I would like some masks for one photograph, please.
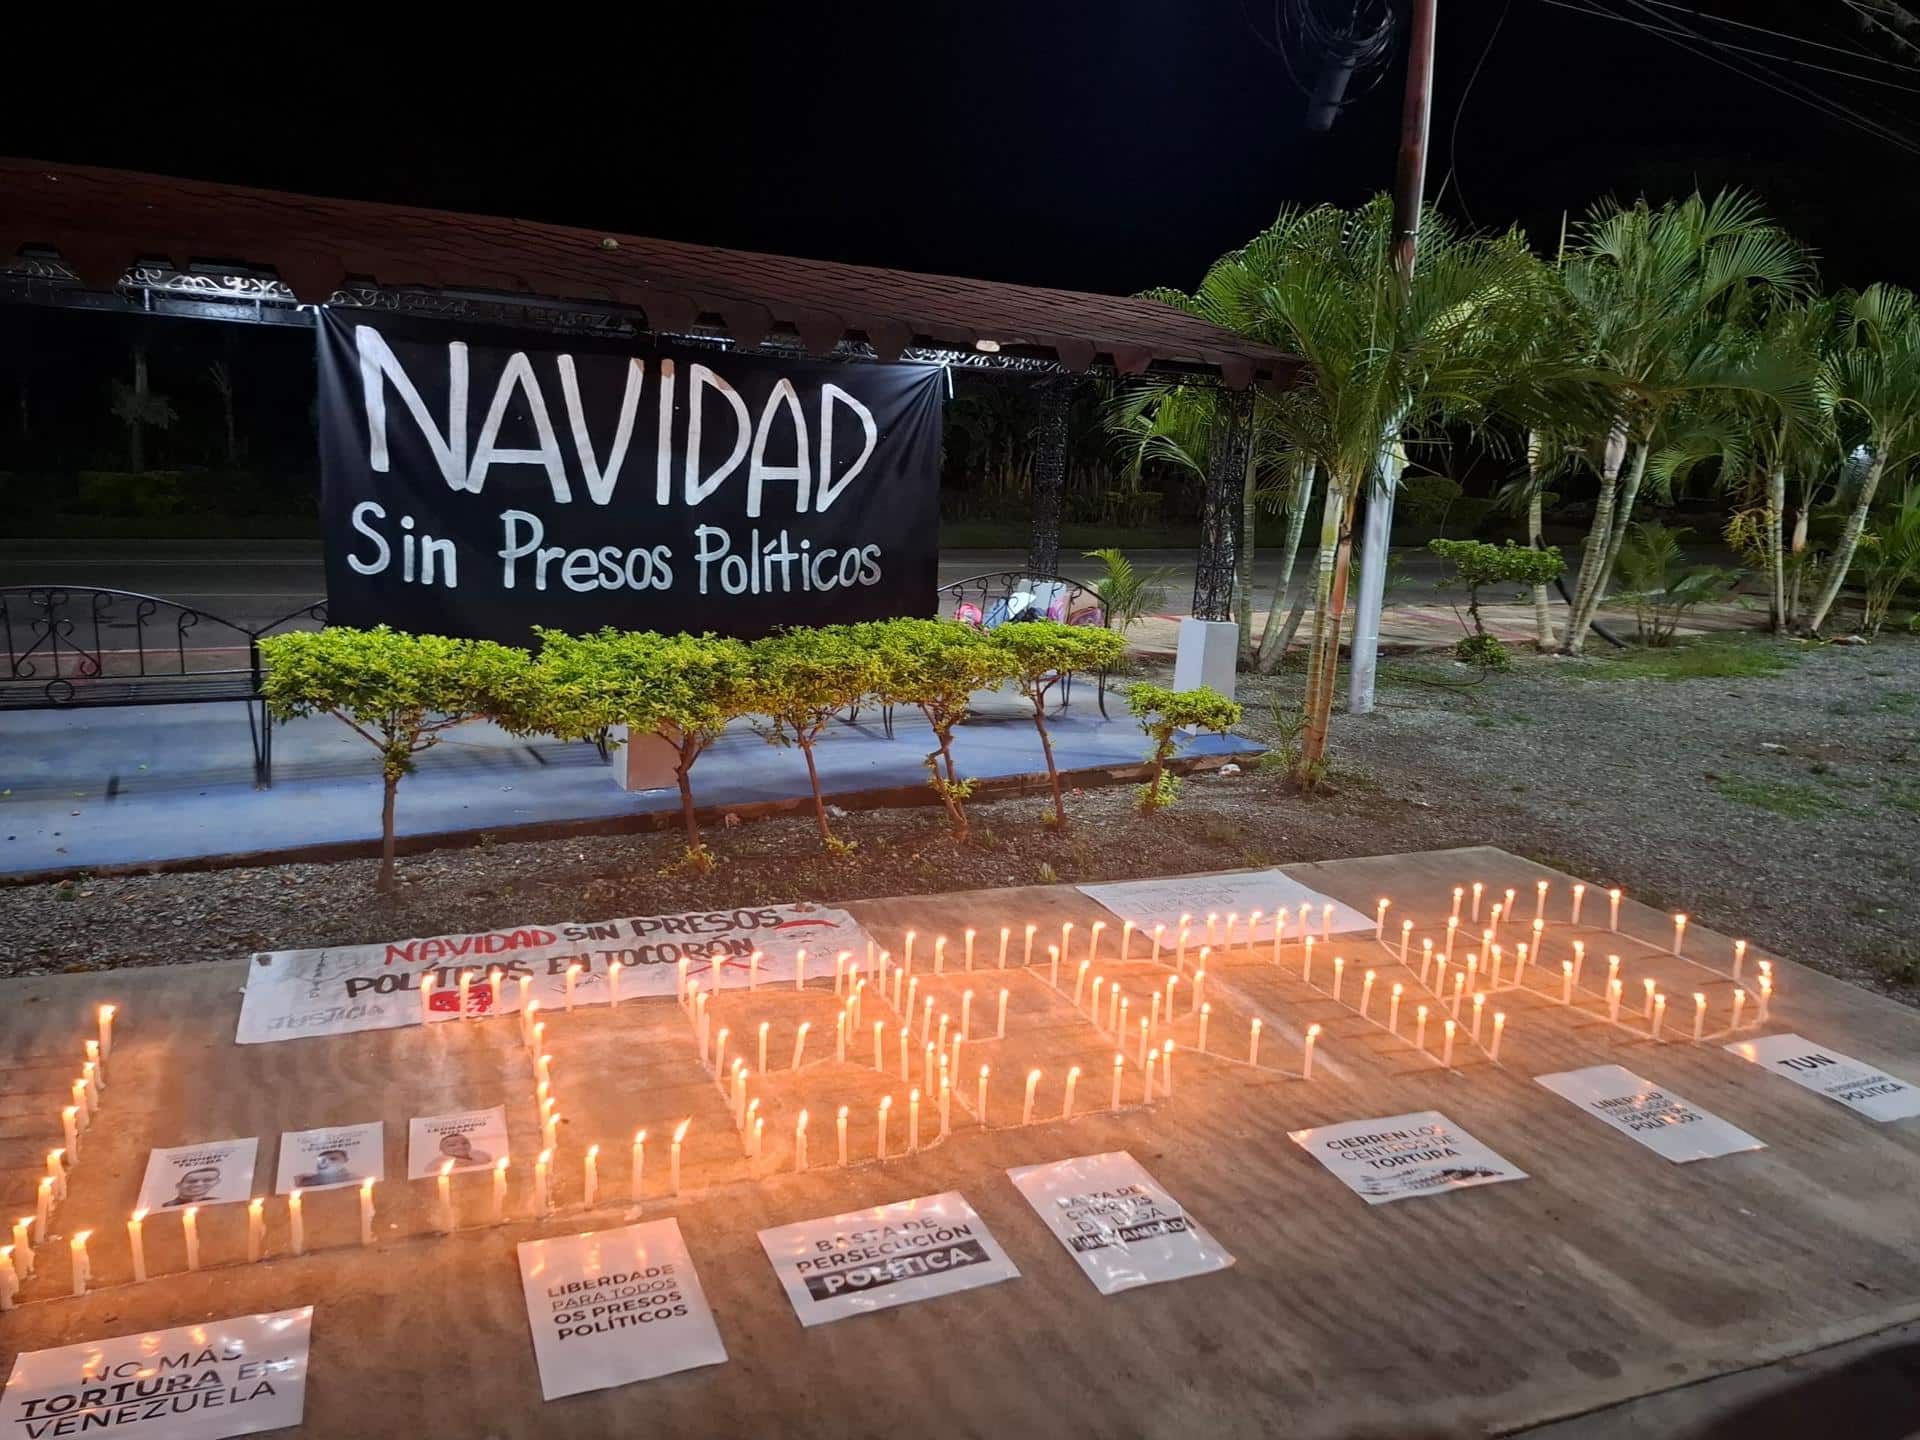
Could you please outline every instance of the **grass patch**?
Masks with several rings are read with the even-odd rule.
[[[1777,675],[1793,667],[1792,652],[1768,644],[1733,641],[1705,641],[1671,648],[1630,650],[1612,655],[1595,655],[1591,664],[1565,671],[1571,678],[1587,680],[1747,678]]]
[[[1759,781],[1740,777],[1730,777],[1719,781],[1715,787],[1722,796],[1733,801],[1789,818],[1814,818],[1844,808],[1839,800],[1819,787],[1800,783]]]

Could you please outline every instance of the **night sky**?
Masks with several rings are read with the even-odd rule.
[[[955,3],[707,6],[712,22],[664,29],[653,6],[609,29],[575,16],[545,35],[537,15],[473,29],[474,55],[392,38],[327,41],[324,65],[269,55],[141,57],[79,96],[73,66],[49,62],[9,81],[5,150],[46,160],[100,164],[358,198],[399,201],[811,256],[1103,291],[1194,283],[1210,259],[1248,237],[1286,203],[1354,201],[1391,183],[1400,103],[1402,50],[1379,86],[1345,113],[1330,136],[1305,132],[1302,96],[1257,32],[1272,33],[1271,0],[1106,0],[1102,3]],[[1646,24],[1683,21],[1712,36],[1920,88],[1920,69],[1865,64],[1627,0],[1441,0],[1430,190],[1453,215],[1488,227],[1520,221],[1549,249],[1565,209],[1577,216],[1600,194],[1661,196],[1731,183],[1754,188],[1817,249],[1833,284],[1888,278],[1916,285],[1914,156],[1630,25],[1575,12],[1601,8]],[[1718,0],[1699,9],[1920,65],[1859,24],[1843,0]],[[1775,70],[1920,135],[1920,95],[1776,62]]]

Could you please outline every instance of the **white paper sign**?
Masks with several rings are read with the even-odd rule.
[[[1291,1131],[1289,1136],[1369,1203],[1375,1204],[1529,1177],[1522,1171],[1433,1111]]]
[[[419,1179],[437,1176],[444,1161],[452,1159],[454,1171],[489,1168],[508,1153],[508,1134],[504,1107],[462,1112],[433,1117],[415,1117],[410,1120],[408,1178]]]
[[[545,1401],[625,1384],[697,1367],[724,1363],[728,1358],[676,1220],[670,1218],[610,1230],[524,1242],[516,1248]]]
[[[846,950],[864,958],[867,934],[847,911],[789,904],[687,914],[525,926],[376,944],[256,954],[247,974],[236,1043],[249,1044],[421,1024],[420,982],[428,971],[436,977],[430,1012],[436,1021],[459,1019],[458,978],[463,969],[472,973],[467,1000],[470,1013],[516,1012],[520,1002],[519,976],[530,977],[529,997],[549,1011],[564,1002],[566,969],[577,963],[576,1005],[607,1003],[609,965],[621,963],[620,999],[674,994],[679,959],[689,959],[689,976],[708,990],[747,984],[749,954],[762,951],[761,979],[791,979],[795,954],[804,948],[814,958],[810,973],[832,975],[832,956]],[[503,976],[497,996],[488,973],[497,967]]]
[[[1019,1272],[962,1195],[948,1193],[760,1231],[760,1240],[803,1326],[810,1326],[1019,1277]]]
[[[1728,1050],[1881,1123],[1920,1116],[1920,1089],[1853,1058],[1818,1045],[1796,1034],[1783,1034],[1727,1044]]]
[[[247,1201],[251,1199],[258,1141],[251,1137],[151,1150],[136,1206],[153,1211]]]
[[[1010,1169],[1007,1175],[1103,1294],[1224,1269],[1235,1260],[1125,1151]]]
[[[1205,917],[1210,913],[1219,916],[1218,934],[1224,936],[1225,916],[1236,913],[1235,944],[1261,939],[1272,941],[1275,914],[1284,908],[1288,914],[1288,938],[1299,937],[1303,904],[1311,910],[1310,934],[1321,935],[1323,907],[1332,904],[1331,934],[1374,929],[1374,918],[1299,883],[1277,869],[1258,872],[1192,875],[1153,880],[1084,885],[1077,888],[1122,920],[1133,920],[1137,928],[1150,933],[1156,923],[1166,926],[1166,944],[1174,944],[1181,915],[1189,915],[1189,946],[1205,942]],[[1249,938],[1248,920],[1255,909],[1262,917]]]
[[[280,1140],[276,1193],[285,1195],[295,1189],[316,1190],[358,1185],[366,1179],[384,1180],[384,1123],[377,1121],[362,1124],[283,1133]]]
[[[142,1440],[207,1440],[299,1426],[303,1419],[312,1306],[279,1312],[239,1317],[19,1354],[4,1389],[4,1434],[11,1440],[62,1440],[66,1437],[99,1435]]]
[[[1604,1065],[1537,1076],[1537,1083],[1602,1119],[1670,1161],[1681,1163],[1767,1148],[1757,1138],[1618,1065]]]

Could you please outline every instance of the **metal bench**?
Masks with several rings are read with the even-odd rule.
[[[272,723],[260,693],[263,669],[258,642],[264,636],[304,621],[325,625],[326,601],[311,602],[261,627],[250,628],[198,608],[138,592],[69,585],[0,586],[0,641],[5,647],[5,668],[0,670],[0,712],[230,702],[246,704],[257,785],[271,785]]]
[[[1008,570],[975,575],[940,586],[937,591],[941,616],[987,630],[1027,620],[1049,619],[1071,624],[1106,628],[1109,623],[1107,608],[1096,590],[1059,575],[1045,575],[1026,570]],[[1107,672],[1096,672],[1098,704],[1103,717],[1107,716],[1105,697]],[[1062,675],[1062,709],[1069,703],[1072,675]]]

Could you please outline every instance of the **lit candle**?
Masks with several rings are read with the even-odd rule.
[[[1092,983],[1089,1015],[1097,1027],[1103,1027],[1102,1020],[1101,994],[1105,983],[1104,977],[1095,976]]]
[[[1618,1024],[1620,1007],[1623,995],[1623,983],[1619,978],[1614,978],[1609,981],[1608,989],[1609,1005],[1609,1018],[1611,1023]]]
[[[1007,989],[1003,988],[999,991],[996,1039],[1004,1039],[1005,1034],[1008,993]]]
[[[247,1260],[251,1263],[261,1260],[264,1250],[264,1197],[254,1197],[249,1201],[247,1215]]]
[[[1609,929],[1617,932],[1620,903],[1623,892],[1618,888],[1609,889],[1610,915]]]
[[[186,1207],[182,1212],[183,1235],[185,1244],[187,1267],[190,1271],[198,1270],[200,1257],[197,1221],[198,1205]]]
[[[884,1067],[884,1021],[877,1020],[873,1022],[873,1067],[877,1071],[882,1071]]]
[[[1169,1099],[1173,1093],[1173,1082],[1172,1061],[1176,1042],[1170,1037],[1162,1045],[1160,1055],[1160,1060],[1164,1092]]]
[[[70,1241],[72,1293],[76,1297],[85,1295],[90,1278],[90,1263],[86,1248],[91,1232],[86,1229],[73,1234]]]
[[[1160,962],[1160,957],[1166,926],[1162,923],[1156,923],[1152,931],[1152,944],[1150,956],[1150,963],[1157,966]]]
[[[451,1176],[453,1161],[449,1158],[441,1163],[437,1179],[438,1197],[438,1228],[443,1233],[451,1233],[456,1227],[451,1190]],[[547,1206],[544,1199],[546,1182],[545,1167],[547,1157],[543,1156],[541,1162],[542,1167],[539,1178],[540,1193],[542,1197],[539,1207],[543,1214]]]
[[[1130,1000],[1120,992],[1117,983],[1112,992],[1112,1002],[1113,1006],[1110,1016],[1111,1027],[1116,1035],[1124,1035],[1128,1027],[1128,1011],[1130,1007]]]
[[[921,1015],[920,1037],[923,1042],[927,1041],[932,1025],[933,1011],[936,997],[930,993],[924,998]]]
[[[971,989],[963,990],[962,1003],[962,1011],[960,1023],[960,1033],[971,1033],[971,1009],[973,1001],[974,993]]]
[[[1205,943],[1210,949],[1218,944],[1216,937],[1216,927],[1219,917],[1217,912],[1209,912],[1205,917]]]
[[[1388,1027],[1391,1034],[1397,1035],[1398,1018],[1403,992],[1403,984],[1396,982],[1391,987],[1389,998],[1389,1008]]]
[[[1773,987],[1770,975],[1762,973],[1758,983],[1759,999],[1756,1020],[1756,1025],[1763,1025],[1767,1023],[1771,996]]]
[[[34,1257],[33,1244],[29,1242],[28,1233],[31,1222],[29,1217],[22,1217],[14,1222],[12,1229],[12,1249],[15,1266],[22,1278],[30,1277],[34,1269]],[[38,1239],[44,1243],[44,1233]]]
[[[1197,1050],[1201,1053],[1206,1053],[1207,1047],[1207,1037],[1211,1008],[1210,1004],[1204,1004],[1201,1009],[1198,1032]],[[1143,1035],[1147,1022],[1143,1019]]]
[[[979,1070],[977,1082],[976,1108],[978,1121],[982,1128],[986,1127],[988,1122],[987,1109],[988,1088],[990,1073],[990,1066],[982,1065]]]
[[[1734,941],[1733,952],[1732,979],[1739,980],[1741,976],[1742,967],[1748,943],[1745,939]]]
[[[1186,917],[1182,917],[1176,936],[1176,971],[1184,973],[1185,954],[1189,928]]]
[[[768,1040],[770,1028],[770,1022],[762,1021],[758,1028],[758,1036],[759,1046],[758,1055],[759,1059],[758,1068],[763,1074],[768,1068]]]
[[[997,968],[1002,969],[1006,967],[1007,951],[1011,932],[1010,927],[1002,926],[1000,934],[997,962]]]
[[[916,1005],[917,997],[918,977],[910,977],[904,1003],[897,1006],[904,1018],[910,1020],[912,1012]]]
[[[1479,965],[1479,955],[1475,952],[1469,952],[1467,956],[1463,974],[1465,983],[1469,986],[1474,985]]]
[[[1303,938],[1303,954],[1302,977],[1303,983],[1311,984],[1311,972],[1313,961],[1314,938],[1310,936]]]
[[[681,1188],[681,1157],[683,1141],[690,1124],[690,1117],[681,1121],[674,1130],[670,1149],[670,1174],[671,1188],[674,1194],[679,1195]]]
[[[87,1059],[83,1065],[81,1078],[87,1094],[87,1102],[90,1112],[98,1111],[101,1106],[99,1067],[97,1060]],[[89,1050],[96,1049],[96,1042],[89,1040],[86,1045]]]
[[[1032,1123],[1033,1111],[1036,1093],[1042,1074],[1041,1070],[1037,1068],[1030,1071],[1027,1078],[1021,1125],[1028,1125]]]
[[[1480,911],[1484,886],[1481,881],[1474,881],[1471,886],[1472,894],[1472,905],[1470,913],[1471,922],[1478,923],[1480,916]]]
[[[1049,967],[1049,984],[1057,990],[1059,982],[1059,967],[1061,955],[1060,947],[1048,945]]]
[[[86,1083],[84,1079],[75,1079],[70,1088],[71,1108],[74,1112],[77,1129],[83,1131],[89,1127],[91,1118],[90,1108],[87,1102]]]
[[[810,1022],[803,1022],[798,1028],[796,1033],[790,1068],[797,1071],[801,1068],[806,1039],[810,1028]]]
[[[1501,947],[1496,944],[1490,949],[1487,984],[1490,989],[1498,989],[1500,985],[1503,955]],[[1517,948],[1522,954],[1526,949],[1525,942],[1521,942]],[[1578,966],[1576,962],[1576,984],[1578,977]]]
[[[847,963],[851,958],[851,952],[847,951],[837,952],[835,959],[834,992],[836,998],[843,993]]]
[[[1681,955],[1688,918],[1685,913],[1676,913],[1672,916],[1674,924],[1674,935],[1672,949],[1672,953],[1677,956]]]
[[[472,975],[471,970],[461,970],[458,980],[458,995],[460,1016],[464,1020],[470,1017],[470,994]],[[569,994],[568,1009],[571,1009],[571,999]]]
[[[553,1152],[551,1146],[537,1154],[534,1187],[534,1206],[536,1215],[544,1216],[549,1212],[551,1204],[550,1183],[550,1174]],[[442,1202],[447,1204],[444,1228],[451,1230],[451,1218],[450,1202]]]
[[[1506,1020],[1505,1013],[1496,1011],[1493,1017],[1492,1033],[1489,1054],[1490,1061],[1497,1063]]]
[[[359,1228],[360,1243],[364,1246],[371,1246],[374,1241],[373,1229],[374,1211],[373,1199],[375,1183],[374,1177],[367,1177],[360,1183],[358,1196]]]
[[[1382,942],[1384,934],[1384,924],[1387,912],[1391,903],[1389,897],[1382,897],[1377,901],[1376,912],[1376,931],[1375,936],[1376,942]]]
[[[963,957],[964,969],[970,972],[973,967],[976,937],[977,931],[972,927],[967,927],[963,933],[964,948]]]
[[[909,929],[904,934],[902,968],[905,973],[911,974],[914,948],[917,937],[917,931]]]
[[[1660,1040],[1667,1002],[1664,993],[1656,993],[1652,1018],[1651,1038],[1656,1041]]]
[[[1272,962],[1276,966],[1280,964],[1288,911],[1285,907],[1281,907],[1275,914],[1274,932],[1271,955]]]
[[[1143,1103],[1151,1104],[1154,1097],[1155,1072],[1159,1053],[1157,1047],[1149,1056],[1143,1067]]]
[[[1179,982],[1178,977],[1168,977],[1165,987],[1165,1003],[1163,1009],[1163,1013],[1169,1026],[1173,1023],[1176,1015],[1174,996],[1176,987]]]
[[[725,1070],[726,1051],[730,1036],[730,1027],[722,1027],[718,1032],[714,1043],[712,1069],[717,1079]]]
[[[10,1246],[0,1248],[0,1314],[10,1310],[14,1307],[14,1299],[20,1287],[20,1281],[14,1261],[14,1249]]]
[[[131,1254],[133,1279],[136,1283],[143,1282],[148,1278],[142,1230],[144,1220],[148,1212],[145,1208],[135,1210],[127,1223],[127,1230]]]
[[[1450,1007],[1453,1014],[1458,1015],[1466,977],[1465,973],[1461,971],[1456,971],[1450,999]]]
[[[1443,1067],[1450,1068],[1453,1062],[1453,1052],[1456,1029],[1456,1024],[1454,1020],[1448,1019],[1443,1022],[1443,1040],[1442,1061]]]
[[[1562,1004],[1571,1005],[1573,982],[1573,964],[1572,960],[1565,960],[1562,965],[1563,973]]]
[[[1650,977],[1643,981],[1645,997],[1643,1011],[1643,1018],[1651,1019],[1653,1011],[1656,991],[1656,981]]]
[[[1458,920],[1450,918],[1447,925],[1444,947],[1442,953],[1442,959],[1447,963],[1451,963],[1455,941],[1458,929]]]
[[[101,1004],[97,1011],[97,1025],[100,1060],[104,1064],[110,1061],[112,1049],[112,1035],[113,1021],[118,1008],[111,1004]]]
[[[1060,954],[1071,954],[1071,935],[1075,927],[1073,921],[1065,921],[1061,927],[1061,935],[1059,945]]]
[[[1732,1004],[1732,1028],[1737,1031],[1741,1024],[1742,1011],[1747,997],[1745,989],[1735,989]]]
[[[804,990],[806,979],[806,971],[807,953],[805,949],[797,949],[795,955],[794,987],[797,992]]]
[[[1309,1025],[1305,1034],[1303,1051],[1302,1078],[1310,1081],[1312,1077],[1315,1047],[1322,1028],[1318,1023]]]
[[[1263,1026],[1261,1019],[1254,1017],[1250,1023],[1250,1035],[1248,1060],[1249,1066],[1257,1066],[1259,1047]]]
[[[1428,1007],[1420,1004],[1416,1009],[1416,1026],[1414,1043],[1417,1049],[1424,1050],[1424,1039],[1428,1016]]]
[[[840,1105],[837,1114],[837,1145],[838,1165],[843,1168],[849,1164],[848,1141],[848,1131],[849,1109],[848,1105]]]
[[[49,1176],[54,1182],[54,1199],[64,1201],[67,1195],[67,1183],[64,1159],[67,1153],[64,1149],[56,1149],[48,1152],[46,1163]]]
[[[1500,927],[1503,922],[1504,914],[1504,906],[1502,902],[1495,902],[1491,909],[1490,916],[1490,928],[1487,933],[1489,936]]]
[[[1574,984],[1577,989],[1581,984],[1584,962],[1584,942],[1577,940],[1572,942]]]
[[[745,1124],[747,1068],[742,1062],[736,1062],[736,1068],[733,1079],[732,1106],[737,1129],[743,1129]]]
[[[551,1085],[551,1069],[552,1057],[546,1053],[536,1056],[534,1066],[537,1082]]]
[[[908,1026],[902,1025],[897,1033],[900,1079],[903,1084],[909,1081],[909,1060],[910,1030]]]
[[[70,1105],[62,1108],[60,1113],[66,1152],[78,1158],[77,1108]]]
[[[765,1118],[761,1116],[756,1118],[753,1125],[749,1158],[756,1163],[763,1153]]]
[[[1024,926],[1024,937],[1022,963],[1023,967],[1031,966],[1032,961],[1032,949],[1037,928],[1035,924],[1029,923]]]
[[[1089,930],[1089,942],[1088,959],[1097,965],[1100,943],[1102,934],[1106,927],[1106,921],[1095,921]]]
[[[948,937],[943,934],[936,937],[934,952],[934,973],[938,975],[943,973],[944,967],[944,957]]]
[[[1203,1002],[1203,992],[1207,972],[1203,969],[1197,969],[1192,979],[1192,998],[1190,1008],[1190,1013],[1197,1013],[1200,1006]]]
[[[938,1109],[939,1119],[939,1134],[944,1137],[951,1132],[951,1078],[943,1059],[943,1064],[939,1079]]]
[[[1340,998],[1344,974],[1345,962],[1344,957],[1335,955],[1333,962],[1333,979],[1332,996],[1337,1002]]]
[[[1360,1007],[1360,1013],[1363,1018],[1368,1016],[1371,997],[1376,979],[1376,972],[1370,969],[1363,973],[1363,983]]]
[[[1162,997],[1160,992],[1156,990],[1150,993],[1150,1010],[1147,1019],[1150,1023],[1150,1027],[1153,1033],[1157,1034],[1160,1024]]]
[[[908,1153],[917,1152],[920,1147],[919,1142],[920,1089],[914,1086],[909,1093],[909,1120]]]
[[[1129,919],[1123,922],[1122,928],[1120,961],[1125,964],[1130,958],[1130,947],[1131,937],[1137,927],[1133,920]]]
[[[807,1138],[808,1112],[803,1108],[796,1117],[794,1146],[795,1154],[795,1173],[804,1172],[808,1167]]]
[[[84,1052],[87,1060],[96,1067],[98,1088],[103,1090],[108,1087],[104,1063],[100,1051],[98,1039],[89,1038],[84,1041]]]
[[[1472,999],[1472,1016],[1470,1028],[1470,1035],[1473,1041],[1477,1043],[1480,1039],[1483,1010],[1486,998],[1484,992],[1475,993]]]
[[[935,1050],[934,1044],[930,1041],[923,1046],[922,1088],[931,1091],[933,1084],[933,1077]]]
[[[1430,965],[1433,959],[1433,940],[1429,937],[1423,937],[1422,942],[1423,951],[1420,972],[1420,984],[1426,984]]]
[[[55,1190],[55,1182],[51,1176],[43,1176],[38,1179],[36,1195],[36,1213],[33,1218],[34,1244],[44,1243],[47,1223],[51,1214]]]
[[[1464,894],[1464,887],[1454,886],[1452,892],[1452,918],[1458,919]]]
[[[1147,1017],[1142,1017],[1139,1029],[1139,1042],[1137,1051],[1140,1063],[1144,1065],[1152,1038],[1152,1027]],[[1206,1012],[1210,1010],[1210,1006],[1203,1007],[1202,1024],[1205,1024]],[[1124,1035],[1117,1035],[1115,1039],[1124,1041]]]
[[[885,1095],[879,1102],[877,1113],[877,1143],[876,1154],[878,1159],[884,1161],[887,1157],[888,1123],[892,1100],[891,1095]]]
[[[1411,919],[1403,919],[1401,926],[1401,932],[1398,959],[1402,965],[1408,963],[1413,923]]]
[[[1536,927],[1543,923],[1545,902],[1549,887],[1549,882],[1545,880],[1536,881],[1536,903],[1533,917]]]
[[[836,1015],[836,1062],[844,1064],[846,1057],[846,1036],[848,1016],[848,1012],[844,1009]]]
[[[1587,886],[1583,883],[1574,883],[1571,892],[1570,925],[1579,926],[1581,910]]]

